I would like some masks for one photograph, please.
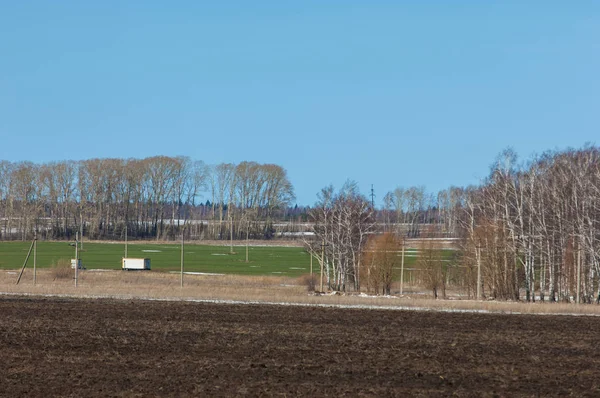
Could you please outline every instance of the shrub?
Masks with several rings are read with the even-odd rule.
[[[306,286],[308,291],[310,292],[314,292],[317,284],[317,278],[315,274],[307,274],[300,277],[299,280],[301,284]]]
[[[70,259],[58,259],[51,267],[51,273],[54,280],[59,279],[69,279],[73,278],[74,271],[71,267],[71,263]]]

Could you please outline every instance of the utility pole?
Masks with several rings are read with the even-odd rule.
[[[83,220],[81,210],[80,212],[80,233],[81,241],[80,246],[81,250],[83,250]]]
[[[79,261],[78,257],[79,255],[78,251],[79,237],[78,232],[76,232],[75,249],[75,287],[79,286],[78,285],[78,277]]]
[[[35,244],[35,239],[31,244],[25,260],[22,267],[17,280],[16,284],[18,285],[20,281],[27,263]]]
[[[183,288],[184,282],[184,229],[182,229],[181,236],[181,271],[180,284],[181,288]]]
[[[481,300],[481,247],[477,245],[477,285],[476,294],[477,300]]]
[[[36,278],[37,280],[36,273],[37,253],[37,229],[34,234],[34,250],[33,267],[33,284],[36,285]]]
[[[321,261],[320,280],[320,292],[323,292],[323,283],[324,265],[324,251],[325,243],[323,239],[321,247],[322,251]]]
[[[248,254],[249,250],[249,220],[247,220],[246,243],[246,257],[245,262],[247,263],[249,262],[249,258]]]
[[[325,260],[324,253],[324,249],[326,245],[324,239],[322,240],[321,249],[322,249],[321,256],[321,266],[320,285],[320,291],[323,292],[324,278],[324,268]]]
[[[403,293],[404,270],[405,250],[405,237],[403,237],[402,243],[402,247],[401,266],[401,272],[400,291],[401,296]]]
[[[125,245],[124,258],[128,258],[128,235],[127,224],[125,227]]]
[[[233,254],[233,221],[231,216],[229,216],[230,224],[230,254]]]
[[[576,302],[578,305],[581,301],[580,302],[581,284],[581,245],[582,244],[578,243],[577,258],[577,272],[576,281],[577,285],[576,292]]]
[[[375,194],[374,193],[374,187],[372,183],[371,190],[371,202],[373,210],[375,208],[374,201]]]

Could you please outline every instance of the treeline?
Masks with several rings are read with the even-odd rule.
[[[515,152],[509,149],[502,152],[493,163],[488,177],[478,186],[452,187],[434,195],[428,194],[421,187],[399,188],[385,196],[383,210],[377,215],[389,229],[404,237],[449,237],[460,238],[461,259],[450,266],[440,262],[439,267],[443,268],[443,282],[452,281],[471,294],[476,291],[475,267],[481,266],[481,289],[483,296],[505,299],[518,299],[522,290],[527,301],[535,300],[593,302],[600,298],[600,148],[593,146],[581,148],[547,152],[520,163]]]
[[[417,238],[423,235],[429,237],[455,237],[459,235],[458,221],[461,203],[464,199],[465,188],[453,187],[442,190],[437,193],[428,193],[424,186],[414,186],[410,187],[398,187],[394,190],[385,194],[382,209],[377,211],[375,215],[378,223],[382,225],[385,230],[395,231],[409,238]]]
[[[510,150],[505,151],[498,157],[487,180],[481,186],[466,188],[461,206],[463,215],[461,221],[465,262],[472,264],[481,261],[485,294],[497,298],[518,298],[519,288],[523,287],[526,292],[526,300],[570,300],[591,302],[600,297],[600,151],[598,147],[589,146],[582,149],[551,152],[533,158],[525,164],[518,164],[516,154]]]
[[[315,236],[305,238],[307,247],[326,267],[325,283],[336,289],[360,289],[365,267],[365,252],[369,237],[388,231],[400,239],[423,238],[453,238],[460,249],[450,262],[444,255],[432,255],[420,277],[435,291],[449,284],[471,294],[480,290],[485,297],[517,300],[523,290],[526,300],[569,300],[592,302],[600,298],[600,148],[592,146],[582,148],[547,152],[520,163],[512,150],[503,151],[494,162],[488,177],[478,186],[452,187],[430,195],[421,187],[398,188],[386,194],[381,209],[373,208],[371,201],[358,191],[356,184],[349,182],[337,192],[331,187],[323,188],[313,208],[290,208],[295,194],[285,170],[277,165],[248,162],[210,166],[184,157],[154,157],[143,159],[98,159],[44,163],[0,161],[0,239],[30,239],[36,230],[45,239],[71,238],[80,229],[88,239],[123,239],[125,227],[132,239],[177,239],[184,228],[188,239],[269,239],[283,223],[288,236],[294,236],[290,219],[296,219],[298,231],[310,230]],[[385,270],[387,280],[380,283],[389,291],[389,275]],[[475,277],[477,268],[481,271],[480,285]],[[371,272],[367,269],[367,278],[374,287]],[[423,272],[437,275],[435,281]],[[430,245],[428,251],[439,249]]]
[[[63,161],[43,163],[0,161],[0,239],[30,239],[36,230],[43,238],[53,239],[70,238],[80,229],[88,239],[123,239],[125,227],[130,238],[169,239],[179,235],[184,225],[187,235],[197,238],[220,239],[230,235],[232,227],[239,236],[241,228],[247,234],[251,224],[253,234],[262,237],[269,235],[274,219],[282,218],[295,197],[293,188],[283,167],[273,164],[260,164],[255,162],[227,163],[210,166],[201,161],[195,161],[187,157],[156,156],[143,159],[94,159],[79,161]]]
[[[446,238],[459,235],[460,215],[465,213],[462,205],[466,190],[454,188],[436,195],[428,195],[422,187],[399,188],[386,195],[384,208],[378,211],[366,196],[361,194],[355,181],[348,181],[337,191],[331,185],[322,189],[318,196],[318,201],[308,212],[314,236],[304,238],[305,248],[324,266],[324,285],[331,289],[341,291],[366,289],[390,294],[392,281],[399,276],[396,270],[400,268],[400,253],[407,239],[413,241],[423,238]],[[437,292],[441,272],[446,272],[448,256],[444,256],[431,239],[427,263],[422,263],[423,272],[418,275],[423,284]],[[447,192],[451,192],[453,201],[438,202],[438,198],[448,198]],[[457,275],[453,280],[463,282],[463,278]]]
[[[358,192],[355,184],[346,184],[337,194],[331,186],[323,189],[314,208],[310,210],[310,221],[314,223],[315,240],[305,242],[307,247],[325,266],[328,285],[335,289],[361,289],[361,275],[377,264],[367,264],[365,259],[373,258],[368,240],[382,231],[393,233],[400,239],[421,238],[450,238],[460,250],[451,256],[444,255],[436,240],[423,240],[417,244],[421,254],[415,279],[431,288],[435,296],[449,285],[462,290],[472,297],[479,291],[482,297],[505,299],[593,302],[600,299],[600,148],[593,146],[581,148],[548,152],[519,163],[514,150],[504,150],[494,162],[488,177],[478,186],[452,187],[435,194],[427,194],[422,187],[399,188],[385,195],[383,209],[375,211],[366,197]],[[377,282],[389,287],[389,271],[384,271],[387,279]]]

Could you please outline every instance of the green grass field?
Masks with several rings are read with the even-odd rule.
[[[234,246],[234,254],[230,254],[230,246],[214,246],[185,244],[185,271],[209,273],[251,275],[275,275],[296,277],[310,272],[310,256],[300,247],[249,246],[249,263],[245,262],[245,246]],[[164,244],[130,243],[128,247],[128,258],[151,258],[152,270],[159,271],[180,271],[180,244]],[[121,269],[121,259],[124,255],[124,243],[84,243],[84,250],[80,254],[83,266],[89,269]],[[37,267],[46,268],[51,266],[61,259],[70,259],[75,257],[75,249],[66,242],[49,242],[39,241],[37,252]],[[30,246],[31,242],[0,242],[0,269],[18,269],[22,266]],[[418,251],[408,248],[405,259],[405,267],[416,267]],[[319,271],[319,265],[316,259],[312,261],[314,273]],[[455,253],[444,249],[444,258],[449,259]],[[33,267],[33,253],[28,261],[28,267]],[[395,267],[396,274],[399,278],[399,267]]]
[[[249,247],[249,263],[245,262],[245,246],[233,246],[234,254],[230,254],[230,246],[212,246],[185,244],[185,272],[224,273],[228,274],[297,276],[310,273],[310,256],[301,247]],[[128,248],[128,258],[151,258],[152,270],[161,271],[180,271],[180,245],[172,244],[157,244],[129,243]],[[83,266],[89,269],[121,269],[121,259],[124,255],[124,244],[100,243],[84,243],[83,250],[80,254]],[[75,249],[67,242],[37,242],[37,266],[43,268],[50,267],[60,259],[70,259],[75,257]],[[0,269],[19,269],[23,264],[31,243],[23,242],[0,242]],[[33,253],[28,262],[28,268],[33,266]],[[314,260],[314,270],[318,269],[318,262]]]

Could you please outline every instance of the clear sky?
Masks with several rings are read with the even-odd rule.
[[[356,180],[366,195],[374,183],[378,203],[397,186],[425,185],[430,193],[450,186],[475,184],[485,177],[496,154],[510,145],[525,159],[534,153],[598,142],[600,117],[600,1],[322,1],[20,1],[0,0],[0,159],[42,161],[103,157],[187,156],[211,164],[249,160],[283,165],[296,189],[299,204],[314,204],[318,190],[331,183],[339,188],[347,178]]]

